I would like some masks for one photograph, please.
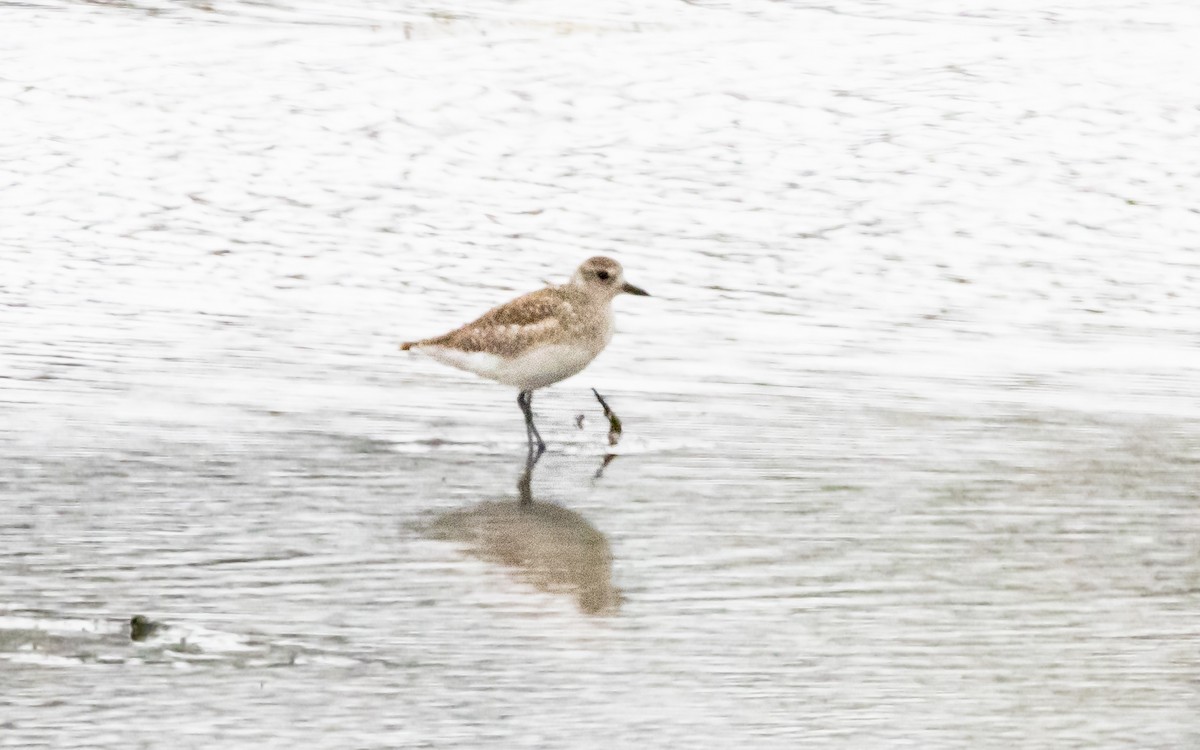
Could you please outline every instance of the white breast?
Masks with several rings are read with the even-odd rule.
[[[502,365],[489,377],[500,382],[517,387],[522,390],[531,390],[548,386],[567,378],[581,371],[599,354],[600,350],[578,345],[557,344],[536,347],[511,360],[504,360]]]
[[[563,344],[533,347],[515,358],[505,358],[487,352],[466,352],[446,347],[432,346],[419,347],[420,351],[441,362],[525,391],[545,387],[578,373],[599,354],[602,348]]]

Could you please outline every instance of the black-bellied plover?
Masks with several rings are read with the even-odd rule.
[[[441,362],[519,389],[518,402],[525,418],[528,444],[532,452],[535,439],[539,456],[545,449],[545,444],[534,424],[531,406],[533,391],[550,385],[580,372],[606,347],[613,335],[612,299],[622,293],[649,297],[647,292],[625,281],[621,264],[610,258],[599,256],[584,261],[567,284],[549,287],[524,295],[490,310],[476,320],[444,335],[402,344],[401,350],[418,350]]]

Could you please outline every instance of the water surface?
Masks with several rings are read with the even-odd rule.
[[[1194,44],[1200,13],[1187,3],[1017,3],[985,11],[962,4],[600,3],[583,10],[536,2],[436,6],[358,2],[0,3],[0,206],[0,747],[296,747],[664,747],[1181,748],[1200,742],[1200,491],[1198,230]],[[611,253],[655,297],[617,300],[618,336],[587,372],[537,395],[539,427],[552,448],[533,473],[529,506],[518,506],[525,447],[515,393],[396,350],[397,342],[443,331],[514,295],[566,277],[584,257]],[[626,435],[602,474],[606,425],[588,388],[604,392],[625,423]],[[166,625],[145,642],[128,639],[134,613]]]

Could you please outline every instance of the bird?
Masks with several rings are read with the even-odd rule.
[[[611,302],[620,294],[651,296],[645,290],[626,281],[621,264],[609,257],[595,256],[584,261],[566,284],[549,286],[526,294],[491,309],[474,321],[442,335],[401,344],[399,349],[417,351],[443,363],[518,389],[518,403],[525,419],[527,442],[532,456],[535,442],[538,457],[545,451],[545,444],[533,421],[532,400],[534,391],[556,383],[580,372],[609,344],[614,332]]]

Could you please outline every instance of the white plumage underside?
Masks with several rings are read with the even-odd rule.
[[[556,344],[533,347],[515,358],[506,358],[487,352],[468,352],[452,348],[434,345],[427,345],[413,348],[440,362],[525,391],[542,388],[581,372],[600,352],[589,347]]]

